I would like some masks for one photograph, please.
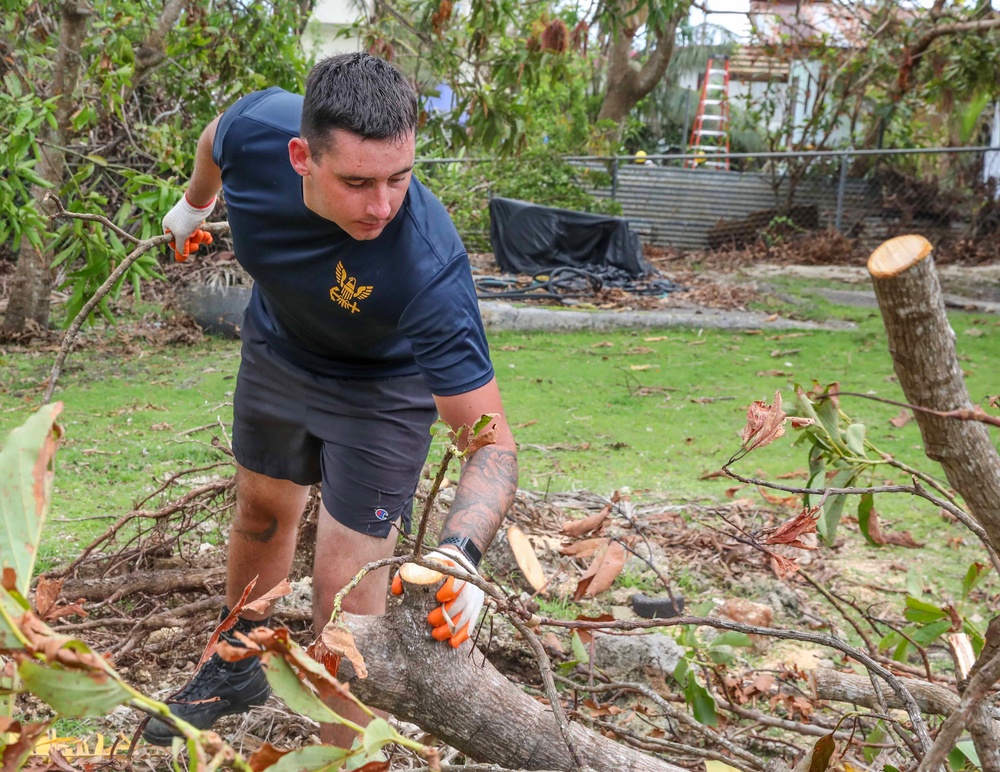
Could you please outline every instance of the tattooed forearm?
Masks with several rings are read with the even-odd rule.
[[[234,525],[233,530],[234,534],[238,534],[243,538],[248,541],[260,543],[267,543],[271,541],[277,533],[278,527],[278,518],[272,518],[270,525],[264,529],[259,531],[252,531],[244,527]]]
[[[517,457],[515,451],[494,446],[485,446],[476,451],[466,464],[461,476],[454,500],[441,535],[442,539],[454,536],[470,538],[484,553],[491,542],[512,504],[517,489],[518,475]]]

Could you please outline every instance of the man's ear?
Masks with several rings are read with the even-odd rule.
[[[300,137],[297,137],[290,140],[288,146],[289,157],[291,165],[297,173],[304,177],[310,174],[309,167],[310,153],[307,141]]]

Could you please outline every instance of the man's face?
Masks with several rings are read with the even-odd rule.
[[[303,195],[306,206],[315,213],[335,223],[356,240],[370,240],[379,236],[384,228],[395,216],[401,206],[409,186],[415,154],[415,138],[412,132],[401,139],[378,140],[362,138],[348,131],[339,129],[332,132],[330,144],[317,161],[305,140],[298,138],[289,141],[289,154],[292,165],[303,178]]]

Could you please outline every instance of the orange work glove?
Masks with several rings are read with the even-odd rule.
[[[213,197],[212,201],[207,206],[197,207],[189,203],[185,194],[163,219],[162,223],[165,233],[171,233],[175,238],[168,244],[175,252],[176,261],[182,262],[202,245],[212,243],[212,236],[206,231],[201,230],[200,226],[215,207],[217,197]]]
[[[466,581],[449,576],[436,594],[436,599],[442,604],[429,613],[427,620],[432,628],[432,637],[439,641],[447,640],[453,648],[458,648],[473,632],[484,604],[485,594],[481,589]],[[460,552],[447,547],[443,547],[426,555],[427,560],[438,562],[447,567],[461,569],[474,576],[478,576],[475,566]],[[392,594],[399,595],[403,593],[403,582],[398,574],[392,582]]]

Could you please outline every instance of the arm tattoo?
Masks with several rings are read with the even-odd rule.
[[[485,553],[495,534],[513,503],[518,481],[518,467],[516,453],[512,450],[486,446],[477,450],[467,462],[460,478],[454,501],[441,534],[442,539],[454,536],[469,537]]]

